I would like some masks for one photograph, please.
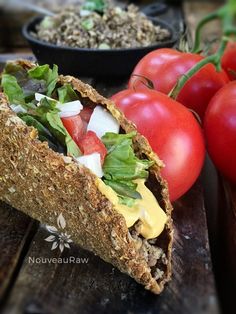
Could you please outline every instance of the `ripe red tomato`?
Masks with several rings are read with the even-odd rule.
[[[94,153],[99,153],[101,158],[101,163],[103,164],[105,156],[106,156],[107,152],[105,145],[102,142],[97,136],[95,132],[91,131],[87,131],[87,132],[83,139],[80,141],[79,146],[84,155],[88,155]]]
[[[150,145],[157,154],[165,163],[165,168],[162,169],[162,175],[167,181],[169,186],[170,198],[173,201],[183,195],[193,184],[199,175],[203,164],[205,153],[204,141],[201,128],[191,112],[182,105],[165,95],[154,90],[148,90],[137,92],[130,90],[124,90],[114,95],[112,98],[115,103],[124,113],[127,118],[135,123],[139,132],[145,136],[149,141]]]
[[[62,118],[61,119],[64,126],[74,141],[78,144],[81,138],[85,135],[86,131],[86,125],[82,120],[79,114],[74,116]]]
[[[236,182],[236,82],[231,82],[220,90],[212,99],[206,112],[204,124],[204,129],[206,137],[208,150],[210,156],[218,169],[228,178],[234,182]]]
[[[88,123],[93,112],[93,109],[89,107],[85,107],[81,110],[80,114],[79,114],[83,121],[87,122]]]
[[[147,87],[142,83],[143,79],[139,79],[134,75],[140,75],[152,81],[155,89],[168,95],[176,84],[179,78],[184,74],[204,57],[197,54],[179,52],[173,49],[163,48],[165,49],[158,49],[149,53],[141,59],[134,69],[129,82],[129,88],[133,88],[137,91],[146,89]],[[202,119],[206,108],[210,100],[217,91],[229,81],[228,77],[224,71],[216,72],[215,68],[211,63],[205,66],[188,81],[182,89],[177,97],[177,101],[189,108],[190,108],[197,112]]]
[[[222,58],[222,59],[221,63],[223,68],[227,73],[230,79],[232,80],[236,80],[236,42],[229,42],[227,45],[226,49]]]

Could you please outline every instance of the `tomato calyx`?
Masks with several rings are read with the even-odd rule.
[[[135,84],[138,82],[141,83],[146,87],[152,90],[154,90],[155,89],[154,84],[151,80],[146,77],[142,75],[136,74],[132,74],[131,77],[135,77],[135,80],[132,82],[131,89],[133,89],[135,92],[136,90]]]

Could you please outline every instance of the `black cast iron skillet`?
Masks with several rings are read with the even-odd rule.
[[[175,44],[178,38],[178,34],[172,29],[172,27],[162,20],[155,18],[149,18],[157,25],[159,25],[169,30],[171,34],[170,38],[167,40],[150,46],[137,48],[117,49],[111,49],[107,50],[103,49],[96,49],[74,48],[54,45],[34,38],[31,34],[35,29],[36,25],[43,19],[43,16],[37,16],[25,24],[23,28],[23,35],[29,43],[36,57],[39,64],[48,64],[50,65],[57,64],[60,70],[60,73],[65,75],[67,74],[91,77],[121,77],[130,75],[137,62],[147,53],[158,48],[171,47]]]

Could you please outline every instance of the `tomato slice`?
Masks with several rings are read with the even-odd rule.
[[[107,151],[105,146],[102,142],[97,136],[95,132],[91,131],[88,131],[82,140],[80,141],[79,146],[84,155],[88,155],[94,153],[99,153],[101,158],[101,163],[103,164]]]
[[[62,118],[61,119],[64,126],[74,141],[79,145],[80,141],[85,135],[86,133],[87,123],[83,121],[82,120],[79,114],[74,116]]]
[[[89,107],[85,107],[81,110],[80,114],[79,114],[82,119],[83,120],[88,123],[93,112],[93,109]]]

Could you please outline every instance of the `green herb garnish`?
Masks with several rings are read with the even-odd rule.
[[[46,94],[49,98],[50,97],[56,86],[58,79],[58,69],[57,65],[53,65],[53,66],[52,70],[47,63],[46,65],[38,66],[35,67],[29,70],[28,69],[28,74],[29,78],[31,78],[39,80],[44,80],[46,83],[46,90],[47,90]]]
[[[60,103],[64,103],[72,101],[78,100],[78,96],[75,91],[70,84],[67,84],[57,89],[58,97],[58,99]]]
[[[94,23],[92,19],[91,18],[87,18],[89,19],[84,20],[81,22],[81,26],[86,30],[88,31],[92,29],[94,27]]]
[[[100,13],[103,13],[106,5],[105,6],[105,1],[103,0],[86,0],[84,4],[82,5],[82,9],[85,10],[92,11],[96,11]]]

